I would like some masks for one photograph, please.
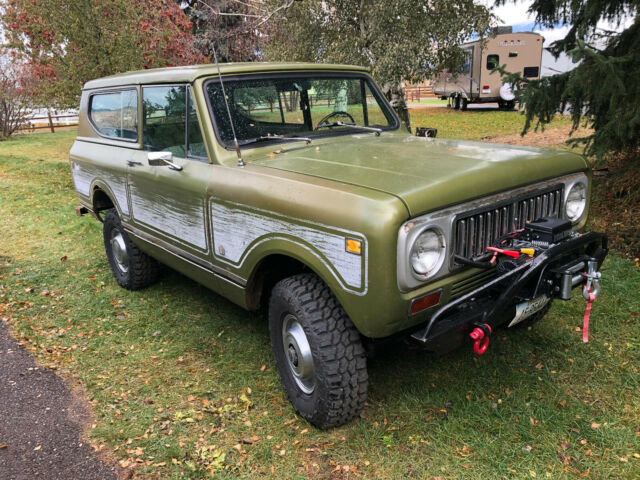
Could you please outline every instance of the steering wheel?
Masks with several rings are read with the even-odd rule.
[[[350,123],[356,123],[354,117],[351,116],[348,112],[342,111],[335,111],[331,113],[322,118],[317,124],[316,129],[317,129],[319,125],[321,125],[326,124],[328,120],[334,117],[341,116],[347,117],[350,121]]]

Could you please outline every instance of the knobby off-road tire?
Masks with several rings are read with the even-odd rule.
[[[156,282],[160,272],[160,266],[158,262],[139,249],[131,240],[123,228],[119,217],[115,209],[111,209],[105,214],[103,226],[103,235],[106,254],[114,276],[119,285],[129,290],[138,290],[146,287]]]
[[[313,274],[301,274],[283,280],[276,284],[272,291],[269,307],[269,324],[270,336],[276,364],[284,388],[296,412],[316,427],[326,429],[344,424],[360,414],[367,397],[368,381],[365,352],[360,339],[360,335],[335,297],[321,279]]]

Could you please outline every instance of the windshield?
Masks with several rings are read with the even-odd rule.
[[[299,75],[276,76],[257,79],[225,80],[224,85],[234,126],[239,143],[275,135],[289,138],[323,136],[358,131],[353,125],[386,129],[398,127],[396,118],[368,78],[361,76]],[[216,125],[219,138],[226,147],[233,147],[233,135],[219,81],[214,78],[204,86]],[[372,132],[362,129],[363,134]],[[245,142],[244,149],[250,144]]]

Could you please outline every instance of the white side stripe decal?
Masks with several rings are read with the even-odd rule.
[[[265,215],[257,211],[249,211],[216,203],[211,203],[211,218],[213,227],[214,253],[217,259],[239,267],[251,250],[261,243],[275,237],[284,238],[313,250],[335,275],[337,280],[361,294],[366,293],[366,256],[368,255],[366,242],[362,235],[339,231],[327,232],[312,224],[303,223],[298,219],[280,219]],[[363,238],[363,257],[345,251],[345,237]]]

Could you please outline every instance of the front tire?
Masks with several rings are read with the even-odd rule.
[[[296,412],[316,427],[326,429],[342,425],[359,415],[367,398],[368,382],[365,351],[360,340],[359,333],[328,287],[315,274],[300,274],[281,281],[273,288],[269,306],[269,326],[271,342],[277,368],[285,391]]]
[[[119,285],[129,290],[138,290],[146,287],[156,282],[159,276],[160,266],[156,260],[146,254],[135,245],[124,230],[119,217],[115,209],[110,209],[104,217],[103,234],[106,255],[115,278]]]

